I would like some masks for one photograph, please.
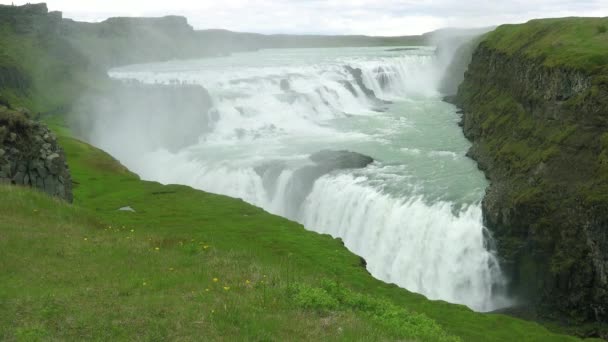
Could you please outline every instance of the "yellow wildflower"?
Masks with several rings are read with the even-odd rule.
[[[224,286],[224,290],[227,291],[231,288],[227,286]]]
[[[213,282],[218,282],[218,278],[213,278]]]

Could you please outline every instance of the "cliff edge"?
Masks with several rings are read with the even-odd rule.
[[[536,20],[520,25],[504,25],[484,37],[475,51],[464,81],[460,86],[454,102],[464,110],[462,122],[465,134],[474,143],[468,154],[476,160],[491,182],[483,202],[484,222],[494,235],[498,253],[511,284],[512,294],[529,315],[578,327],[576,332],[584,335],[608,337],[608,35],[608,18],[566,18],[559,19]]]

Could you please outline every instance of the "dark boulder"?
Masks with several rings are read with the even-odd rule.
[[[310,159],[317,164],[318,168],[326,169],[330,172],[335,170],[348,169],[363,168],[375,161],[371,157],[354,152],[346,151],[341,151],[323,150],[311,155]]]
[[[280,82],[280,87],[282,91],[286,92],[290,92],[291,90],[291,86],[289,80],[285,79],[282,79]]]
[[[299,212],[300,207],[312,190],[315,182],[320,178],[335,171],[350,169],[357,169],[364,168],[374,162],[373,158],[355,152],[345,151],[338,151],[324,150],[313,154],[308,158],[314,163],[311,165],[307,165],[296,170],[293,175],[291,183],[289,185],[288,192],[290,196],[287,217],[292,218],[296,218]]]
[[[366,86],[363,79],[363,75],[362,70],[358,68],[354,68],[350,66],[346,65],[345,68],[353,77],[357,85],[367,97],[371,99],[378,100],[378,99],[374,91]]]
[[[389,88],[391,83],[391,78],[390,80],[389,72],[382,67],[379,67],[374,70],[375,72],[376,78],[382,89],[385,90]]]

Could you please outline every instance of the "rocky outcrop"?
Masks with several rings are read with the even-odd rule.
[[[72,181],[63,150],[59,147],[56,137],[46,126],[30,120],[27,110],[12,110],[0,105],[0,183],[12,184],[36,188],[50,195],[72,202]]]
[[[361,69],[352,67],[347,65],[348,66],[345,66],[346,71],[353,77],[355,83],[363,93],[366,96],[371,99],[375,101],[379,101],[374,91],[366,86],[365,83],[363,79],[363,73]]]
[[[605,75],[566,65],[550,65],[524,52],[506,52],[489,43],[491,36],[479,45],[454,101],[464,109],[463,124],[465,135],[474,142],[469,155],[476,160],[491,182],[483,202],[484,223],[494,235],[497,250],[510,284],[512,294],[527,313],[542,319],[551,319],[577,328],[577,334],[608,337],[608,194],[608,82]]]
[[[364,168],[375,161],[373,158],[356,152],[346,151],[322,150],[309,156],[309,162],[294,168],[293,175],[288,183],[286,192],[289,196],[286,202],[286,208],[284,213],[286,217],[296,220],[302,205],[311,192],[316,181],[322,177],[338,170],[353,169],[359,169]],[[255,168],[256,173],[261,177],[264,186],[267,192],[273,196],[276,190],[277,180],[283,171],[289,168],[285,161],[274,161],[265,163]]]

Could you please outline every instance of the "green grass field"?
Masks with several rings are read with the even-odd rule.
[[[545,19],[533,20],[523,25],[503,25],[486,35],[484,43],[493,48],[509,54],[523,54],[529,57],[541,59],[545,66],[551,67],[570,68],[596,74],[607,71],[608,59],[608,18],[560,18],[558,19]]]

